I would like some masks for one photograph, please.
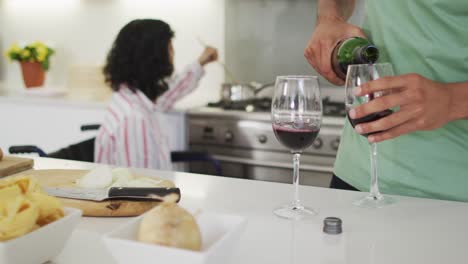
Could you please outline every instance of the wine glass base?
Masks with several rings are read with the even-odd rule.
[[[366,196],[354,202],[354,205],[364,208],[382,208],[389,205],[393,204],[397,201],[394,198],[386,196],[381,195],[375,196],[369,194],[369,195]]]
[[[310,208],[302,206],[303,205],[293,205],[289,204],[278,208],[273,211],[274,214],[279,217],[287,219],[296,220],[311,218],[317,215],[318,213],[314,210]]]

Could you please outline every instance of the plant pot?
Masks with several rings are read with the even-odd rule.
[[[40,87],[44,84],[45,78],[45,72],[42,66],[39,62],[20,62],[21,67],[22,71],[23,79],[26,88],[33,88]]]

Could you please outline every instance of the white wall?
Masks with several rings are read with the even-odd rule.
[[[3,51],[12,43],[17,41],[22,42],[41,40],[52,44],[57,52],[52,61],[51,70],[47,77],[46,85],[53,86],[66,86],[68,70],[72,65],[102,65],[113,40],[121,27],[131,20],[137,18],[156,18],[161,19],[169,23],[176,33],[174,43],[176,54],[176,69],[180,69],[197,58],[203,48],[197,41],[196,36],[200,36],[204,41],[218,48],[222,58],[224,53],[224,0],[68,0],[0,0],[0,47]],[[204,104],[209,101],[217,100],[219,96],[218,89],[224,78],[223,70],[217,64],[206,66],[207,73],[196,92],[179,103],[180,107],[187,107]],[[18,63],[7,63],[3,55],[0,67],[0,77],[6,85],[7,89],[22,89],[23,85]]]
[[[277,1],[253,0],[227,0],[226,5],[226,55],[227,65],[233,73],[236,78],[243,82],[256,81],[267,83],[274,81],[276,76],[288,74],[299,75],[317,75],[316,71],[311,67],[304,57],[304,49],[313,32],[316,22],[317,0],[296,0],[292,1],[282,0]],[[324,96],[329,96],[334,100],[343,100],[344,94],[343,89],[327,88],[333,86],[325,79],[320,77],[320,82]],[[364,0],[357,0],[357,5],[353,16],[349,21],[359,26],[363,21]],[[273,92],[271,88],[270,97]]]
[[[317,74],[308,63],[304,57],[304,50],[316,25],[317,1],[305,0],[297,0],[291,1],[283,0],[279,1],[251,0],[227,0],[226,5],[226,50],[227,66],[233,71],[233,75],[241,81],[248,82],[253,80],[265,83],[273,81],[277,75],[293,74],[297,75],[312,74]],[[360,26],[363,15],[363,0],[357,0],[356,11],[350,22]]]

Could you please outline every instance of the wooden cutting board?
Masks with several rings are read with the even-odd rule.
[[[106,217],[121,217],[138,216],[156,206],[160,203],[159,202],[143,201],[112,200],[110,201],[96,202],[92,201],[60,198],[64,206],[76,208],[83,210],[83,216]],[[42,186],[53,187],[73,187],[76,180],[82,177],[90,171],[87,170],[29,170],[19,174],[22,175],[30,176],[37,179]],[[160,187],[175,187],[174,182],[167,180],[162,180]],[[144,176],[136,176],[140,178]]]
[[[27,170],[32,169],[34,164],[34,160],[29,158],[25,158],[10,156],[4,156],[2,160],[0,162],[0,177],[4,177],[10,175],[23,171]]]

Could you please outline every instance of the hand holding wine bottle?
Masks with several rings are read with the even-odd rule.
[[[361,28],[355,26],[345,21],[346,18],[323,16],[319,16],[317,20],[315,29],[307,45],[304,54],[310,65],[320,74],[333,84],[338,85],[344,85],[344,80],[338,76],[333,69],[332,62],[332,52],[338,43],[349,38],[358,37],[367,38]]]

